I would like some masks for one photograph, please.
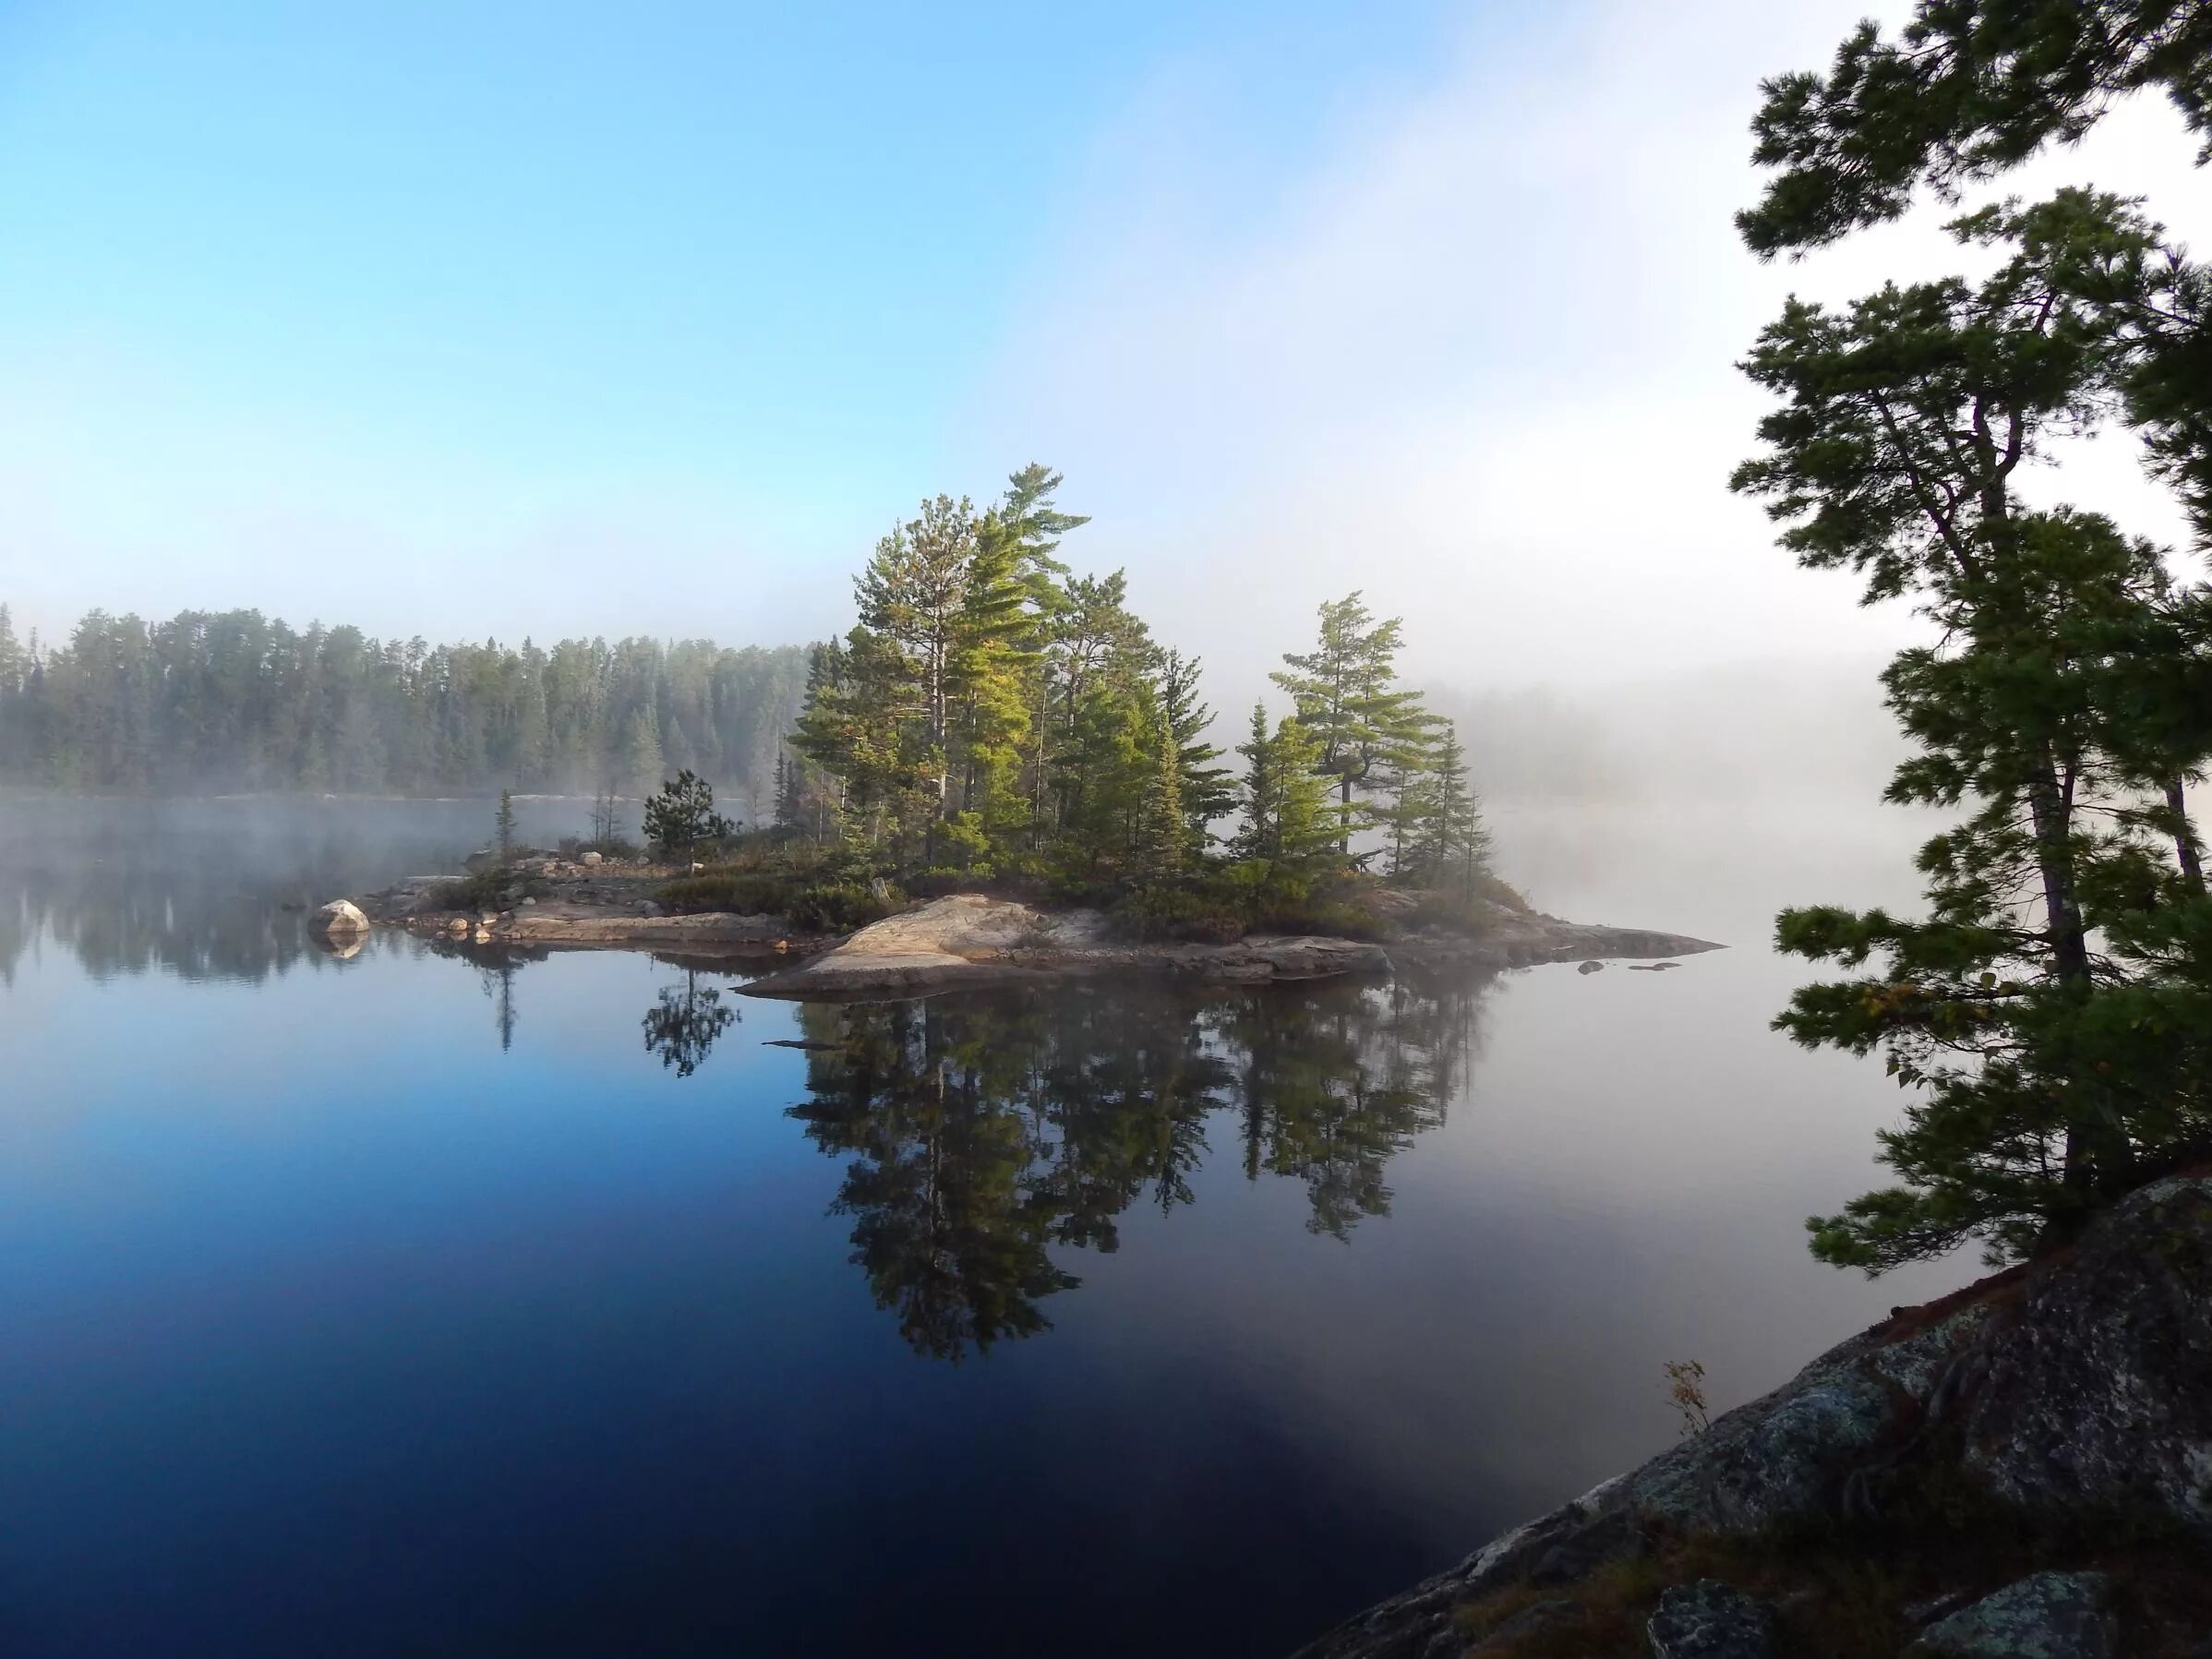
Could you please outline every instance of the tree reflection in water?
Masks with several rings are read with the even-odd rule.
[[[700,986],[697,968],[686,967],[684,985],[662,987],[655,1004],[647,1010],[642,1020],[644,1047],[681,1078],[692,1076],[722,1034],[739,1017],[735,1008],[725,1004],[720,987]]]
[[[896,1314],[904,1338],[920,1353],[949,1361],[1050,1327],[1040,1303],[1081,1282],[1052,1259],[1053,1245],[1114,1251],[1119,1215],[1142,1196],[1167,1211],[1192,1201],[1191,1178],[1209,1151],[1208,1128],[1238,1136],[1245,1175],[1295,1177],[1307,1188],[1310,1230],[1345,1239],[1361,1219],[1389,1213],[1388,1160],[1425,1130],[1442,1124],[1475,1045],[1486,980],[1269,988],[1196,1005],[1156,992],[1081,988],[1005,997],[801,1009],[808,1038],[831,1045],[809,1056],[809,1100],[789,1110],[824,1153],[852,1159],[834,1211],[852,1217],[854,1255],[879,1305]]]

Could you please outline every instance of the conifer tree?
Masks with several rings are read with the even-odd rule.
[[[670,853],[680,851],[684,861],[690,861],[700,841],[724,838],[735,833],[736,825],[714,810],[714,792],[706,781],[685,768],[645,802],[643,820],[644,835]]]
[[[1143,804],[1135,860],[1138,871],[1151,876],[1172,875],[1181,871],[1186,863],[1189,830],[1183,802],[1181,758],[1171,726],[1163,715],[1153,736],[1154,757],[1152,774]]]
[[[1395,659],[1401,645],[1401,620],[1375,619],[1356,592],[1319,607],[1319,643],[1313,653],[1285,655],[1288,668],[1270,677],[1294,700],[1298,722],[1316,742],[1316,767],[1332,780],[1337,794],[1336,823],[1340,852],[1350,855],[1353,835],[1375,822],[1356,799],[1375,789],[1389,768],[1424,746],[1435,718],[1423,710],[1418,693],[1397,689]]]
[[[1882,1134],[1883,1157],[1905,1180],[1809,1223],[1822,1258],[1878,1270],[1979,1237],[2000,1259],[2063,1235],[2092,1208],[2158,1168],[2212,1148],[2212,911],[2187,865],[2194,834],[2176,782],[2212,758],[2212,704],[2202,698],[2211,623],[2203,596],[2172,593],[2158,551],[2093,514],[2026,505],[2015,475],[2055,435],[2091,427],[2110,406],[2129,366],[2079,274],[2081,198],[1971,215],[1954,232],[2012,253],[1988,280],[1890,286],[1839,313],[1795,300],[1763,334],[1745,370],[1784,401],[1760,426],[1768,452],[1737,469],[1735,487],[1765,498],[1800,564],[1856,571],[1869,601],[1907,596],[1938,625],[1943,644],[1903,653],[1884,677],[1891,705],[1921,751],[1898,770],[1890,799],[1970,810],[1921,853],[1930,910],[1924,921],[1824,908],[1785,912],[1777,926],[1782,948],[1871,975],[1800,991],[1776,1024],[1802,1043],[1888,1052],[1891,1073],[1917,1093],[1902,1128]],[[2087,216],[2140,245],[2150,234],[2107,202]]]
[[[1427,879],[1471,897],[1488,858],[1488,839],[1472,786],[1470,770],[1455,727],[1446,726],[1437,742],[1428,783],[1434,804],[1421,851]]]
[[[1237,858],[1268,861],[1296,872],[1313,871],[1339,855],[1337,817],[1330,810],[1330,776],[1320,769],[1321,745],[1295,717],[1286,716],[1269,728],[1264,706],[1255,704],[1248,740],[1237,750],[1248,763],[1241,802],[1244,820],[1232,847]]]
[[[1232,770],[1216,764],[1224,751],[1205,740],[1213,722],[1213,711],[1198,697],[1200,662],[1171,649],[1161,657],[1159,669],[1159,696],[1167,742],[1174,749],[1178,792],[1185,822],[1184,846],[1203,853],[1211,839],[1210,824],[1230,815],[1236,807],[1236,788]]]

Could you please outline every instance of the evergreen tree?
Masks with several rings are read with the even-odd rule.
[[[1236,811],[1237,792],[1232,770],[1217,764],[1224,751],[1206,740],[1213,722],[1213,712],[1199,697],[1200,662],[1171,649],[1161,657],[1159,669],[1159,697],[1167,742],[1173,749],[1177,772],[1176,789],[1185,819],[1184,845],[1197,853],[1205,851],[1212,838],[1210,825]]]
[[[2162,91],[2198,135],[2212,135],[2212,8],[2181,0],[1921,0],[1897,40],[1866,22],[1840,45],[1829,74],[1793,73],[1770,79],[1755,126],[1755,162],[1773,171],[1761,202],[1737,219],[1748,246],[1763,257],[1813,247],[1905,213],[1920,186],[1954,202],[1964,186],[1997,177],[2053,144],[2074,144],[2129,92]],[[2154,259],[2090,259],[2088,290],[2127,360],[2120,381],[2131,420],[2146,435],[2152,464],[2180,490],[2200,545],[2212,545],[2212,274],[2170,247]]]
[[[1917,1094],[1902,1128],[1882,1135],[1883,1157],[1906,1181],[1810,1222],[1816,1255],[1877,1270],[1979,1237],[2002,1258],[2066,1233],[2090,1208],[2158,1168],[2212,1148],[2212,910],[2188,864],[2194,836],[2179,780],[2212,758],[2206,658],[2212,625],[2204,595],[2173,594],[2158,551],[2095,515],[2022,503],[2015,474],[2054,435],[2091,427],[2110,406],[2129,366],[2094,298],[2081,292],[2078,241],[2050,227],[2080,222],[2086,198],[1974,215],[1954,226],[1959,237],[2010,248],[2008,262],[1979,286],[1955,280],[1884,289],[1839,315],[1793,299],[1744,367],[1785,402],[1760,427],[1769,452],[1737,469],[1736,488],[1764,497],[1800,564],[1856,571],[1870,601],[1906,595],[1937,624],[1943,644],[1902,654],[1884,678],[1891,705],[1921,752],[1898,770],[1890,799],[1971,810],[1921,853],[1930,912],[1924,921],[1825,908],[1785,912],[1777,928],[1783,948],[1855,969],[1881,958],[1870,977],[1801,990],[1776,1024],[1804,1044],[1888,1051],[1891,1073]],[[2106,202],[2092,216],[2141,240],[2149,234]]]
[[[500,864],[504,866],[511,862],[515,846],[516,821],[511,790],[502,788],[499,795],[498,810],[495,816],[495,845]]]
[[[1487,862],[1488,839],[1472,786],[1471,774],[1455,727],[1446,726],[1437,745],[1429,779],[1435,804],[1423,847],[1425,872],[1430,881],[1455,889],[1464,896],[1472,896]]]
[[[1372,791],[1395,764],[1402,765],[1425,744],[1434,718],[1422,708],[1418,693],[1397,689],[1395,660],[1401,644],[1401,621],[1375,619],[1356,592],[1319,608],[1319,641],[1314,653],[1285,655],[1289,668],[1271,677],[1293,699],[1299,721],[1316,744],[1316,766],[1334,782],[1338,798],[1336,815],[1339,850],[1349,857],[1354,834],[1373,823],[1373,815],[1360,811],[1356,797]]]
[[[643,828],[646,837],[672,854],[679,849],[688,863],[699,841],[722,839],[734,834],[737,826],[715,811],[712,787],[686,768],[644,803]]]
[[[1232,849],[1239,859],[1263,860],[1297,872],[1315,870],[1338,852],[1338,820],[1330,809],[1330,775],[1321,768],[1321,745],[1295,717],[1284,717],[1269,729],[1264,706],[1255,704],[1247,741],[1237,750],[1248,763],[1241,803],[1244,819]]]
[[[1183,802],[1181,757],[1168,721],[1162,717],[1154,735],[1154,756],[1151,779],[1144,799],[1134,863],[1141,872],[1154,877],[1180,872],[1187,861],[1189,827]]]

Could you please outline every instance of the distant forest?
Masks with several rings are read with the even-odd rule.
[[[727,648],[705,641],[565,640],[552,646],[379,641],[350,626],[295,628],[255,611],[185,612],[160,623],[93,610],[58,644],[18,640],[6,606],[0,606],[0,782],[78,789],[192,792],[235,789],[419,794],[485,791],[643,792],[686,766],[711,780],[751,820],[771,809],[779,748],[805,703],[809,657],[801,646]]]

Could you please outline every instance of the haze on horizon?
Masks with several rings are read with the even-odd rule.
[[[88,2],[14,6],[0,27],[0,600],[51,634],[93,606],[144,614],[235,607],[433,639],[638,633],[773,644],[823,636],[849,621],[849,578],[880,532],[927,492],[992,496],[1011,468],[1038,458],[1065,472],[1063,505],[1095,518],[1065,549],[1080,569],[1128,568],[1135,603],[1167,641],[1206,656],[1215,706],[1235,709],[1324,599],[1359,586],[1379,613],[1407,616],[1410,676],[1463,688],[1646,681],[1750,663],[1871,662],[1913,626],[1901,611],[1857,611],[1849,582],[1794,571],[1757,508],[1725,490],[1761,407],[1731,366],[1791,289],[1839,300],[1898,277],[1967,267],[1931,210],[1801,264],[1762,267],[1738,246],[1728,216],[1754,195],[1747,127],[1762,75],[1823,64],[1865,3],[1478,4],[1076,6],[1044,14],[840,4],[796,17],[681,4],[620,18],[586,7],[381,8],[374,27],[304,6],[174,10]],[[2201,244],[2212,214],[2170,111],[2142,102],[2003,186],[2152,181],[2151,210]],[[2113,439],[2068,459],[2063,494],[2181,547],[2179,516]]]

